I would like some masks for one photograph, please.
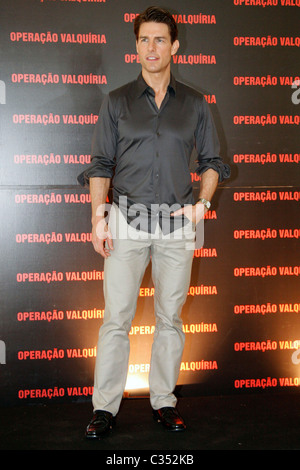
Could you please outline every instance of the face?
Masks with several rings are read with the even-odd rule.
[[[168,26],[163,23],[147,22],[140,25],[139,36],[136,42],[136,46],[140,61],[143,69],[150,73],[159,73],[164,71],[170,66],[171,58],[177,51],[180,43],[176,40],[172,45]]]

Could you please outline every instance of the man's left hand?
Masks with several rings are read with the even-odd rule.
[[[187,205],[177,210],[171,214],[175,217],[178,216],[183,215],[189,219],[190,221],[196,225],[202,219],[203,219],[204,215],[207,210],[203,204],[202,203],[198,203],[194,205]]]

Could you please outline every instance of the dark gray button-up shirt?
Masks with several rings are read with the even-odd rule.
[[[92,144],[91,165],[77,179],[83,185],[88,184],[89,178],[96,177],[107,177],[113,179],[113,200],[119,206],[120,196],[126,196],[128,205],[139,204],[147,208],[149,213],[154,213],[152,209],[163,204],[174,209],[174,205],[181,206],[194,203],[190,169],[190,158],[194,147],[197,153],[197,166],[196,171],[199,175],[212,167],[219,175],[219,183],[230,176],[230,167],[224,164],[219,154],[219,143],[214,123],[207,103],[203,95],[195,90],[175,80],[172,75],[165,97],[159,109],[156,104],[154,91],[149,87],[140,74],[137,79],[111,92],[104,98],[96,125]]]

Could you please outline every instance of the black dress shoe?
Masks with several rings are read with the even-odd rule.
[[[111,431],[114,424],[114,416],[109,412],[100,410],[94,412],[94,415],[92,419],[86,429],[86,438],[91,439],[99,439],[108,435]]]
[[[182,431],[186,429],[186,426],[182,418],[174,407],[164,407],[162,408],[157,410],[153,410],[153,416],[156,421],[160,423],[167,429],[171,431]]]

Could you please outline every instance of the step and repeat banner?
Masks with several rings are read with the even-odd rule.
[[[133,31],[133,18],[150,4],[142,0],[1,0],[0,136],[1,258],[0,366],[0,404],[65,402],[91,399],[97,339],[104,312],[103,283],[103,261],[91,246],[90,199],[88,190],[78,185],[77,176],[89,165],[92,135],[103,97],[111,90],[136,78],[140,70]],[[178,385],[180,394],[224,394],[298,390],[300,385],[300,260],[299,251],[300,145],[299,141],[300,101],[299,34],[300,0],[165,0],[158,4],[171,10],[179,26],[180,49],[173,59],[172,70],[177,79],[201,91],[210,105],[220,137],[222,157],[232,168],[231,178],[217,188],[211,209],[205,217],[203,248],[195,250],[191,286],[182,314],[186,343]],[[153,309],[154,291],[149,267],[141,285],[136,314],[130,333],[131,351],[125,397],[147,396],[150,353],[155,325]],[[199,182],[191,158],[191,176],[196,192]]]

